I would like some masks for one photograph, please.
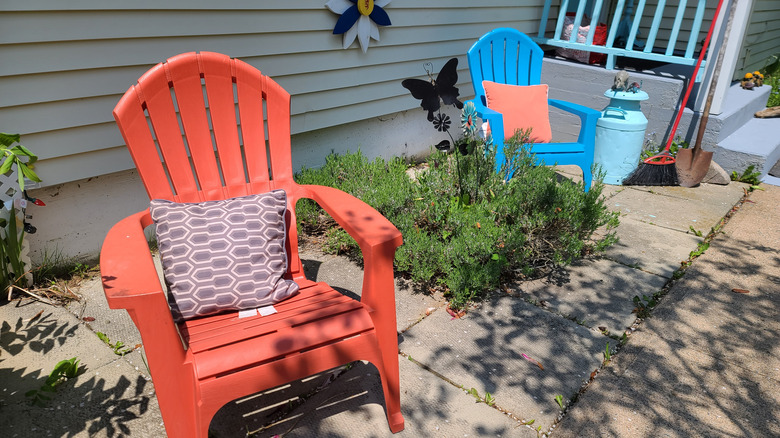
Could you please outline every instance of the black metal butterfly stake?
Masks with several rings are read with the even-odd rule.
[[[446,105],[452,105],[462,110],[465,105],[458,99],[459,91],[456,85],[458,78],[457,72],[458,58],[453,58],[446,62],[434,80],[433,75],[433,67],[431,63],[426,63],[424,67],[429,77],[429,81],[417,79],[407,79],[402,82],[402,86],[409,90],[414,98],[421,100],[420,106],[428,112],[427,118],[438,131],[447,133],[451,140],[444,140],[435,145],[435,148],[441,151],[449,151],[452,145],[456,143],[449,129],[452,123],[449,116],[441,112],[442,103]],[[459,205],[466,205],[470,203],[470,196],[464,192],[464,188],[459,154],[455,153],[457,170],[459,197],[457,197]],[[463,155],[468,154],[467,150],[459,148]]]
[[[458,78],[457,72],[458,58],[451,58],[442,68],[434,81],[432,63],[426,63],[424,67],[429,77],[429,81],[418,79],[407,79],[402,82],[402,86],[409,90],[414,98],[421,100],[420,106],[428,112],[427,118],[438,131],[447,133],[454,144],[452,136],[449,131],[451,120],[449,116],[441,113],[441,104],[452,105],[459,109],[463,109],[463,103],[458,99],[459,91],[456,85]],[[451,147],[449,141],[445,140],[434,146],[440,150],[447,150]]]

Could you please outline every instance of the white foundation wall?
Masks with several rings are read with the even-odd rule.
[[[34,265],[38,265],[47,258],[74,261],[96,262],[105,236],[110,228],[122,218],[148,207],[149,200],[136,170],[129,170],[31,190],[27,193],[47,203],[45,207],[32,206],[27,209],[28,221],[38,229],[36,233],[27,235],[30,245],[30,254]],[[446,133],[436,131],[426,117],[426,112],[419,108],[385,116],[295,135],[292,139],[293,166],[297,172],[303,167],[318,168],[324,164],[326,156],[332,152],[340,154],[359,150],[370,159],[399,156],[411,160],[419,159],[430,154],[432,145],[449,138]],[[460,112],[449,107],[444,111],[453,119],[452,132],[458,132]]]

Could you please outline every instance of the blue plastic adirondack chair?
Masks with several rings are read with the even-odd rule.
[[[540,85],[543,55],[543,50],[526,35],[514,29],[508,28],[498,28],[482,36],[469,50],[467,55],[471,78],[476,97],[473,101],[481,118],[489,122],[494,143],[497,149],[497,163],[503,163],[505,159],[503,152],[504,140],[504,126],[502,114],[487,108],[483,80],[512,85]],[[599,111],[577,104],[549,98],[549,105],[577,115],[581,120],[581,127],[577,142],[571,143],[535,143],[530,151],[536,155],[536,165],[552,164],[567,165],[577,165],[582,169],[585,191],[589,190],[592,180],[596,123],[600,115]]]

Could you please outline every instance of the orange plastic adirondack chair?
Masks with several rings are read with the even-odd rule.
[[[181,54],[155,66],[126,92],[113,113],[150,198],[189,202],[225,199],[283,188],[289,200],[286,214],[288,267],[285,278],[297,281],[300,293],[275,305],[276,315],[238,319],[237,311],[193,319],[177,325],[171,315],[164,286],[159,281],[143,231],[152,221],[148,209],[123,219],[110,230],[102,247],[100,263],[104,289],[110,308],[127,310],[141,334],[166,429],[169,437],[207,437],[209,424],[214,414],[229,401],[357,360],[368,360],[376,366],[382,379],[388,424],[394,433],[405,428],[400,406],[398,349],[393,272],[394,250],[402,243],[402,235],[388,220],[362,201],[333,188],[296,184],[293,180],[290,138],[290,95],[272,80],[244,62],[220,54],[203,52]],[[359,243],[366,264],[360,302],[336,292],[326,284],[306,280],[298,253],[294,205],[300,197],[314,199]]]

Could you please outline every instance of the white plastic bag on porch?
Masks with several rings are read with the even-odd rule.
[[[602,64],[606,62],[606,54],[596,53],[592,53],[587,51],[564,48],[557,48],[555,53],[559,56],[574,60],[588,64]],[[602,46],[606,45],[607,31],[606,23],[599,23],[596,28],[595,34],[593,40],[593,44]],[[570,41],[570,37],[573,29],[573,23],[574,13],[567,13],[564,20],[564,25],[562,31],[562,41]],[[589,26],[580,26],[576,38],[576,43],[586,43],[587,37],[591,27]],[[586,14],[581,21],[586,22],[590,22],[590,18]]]

